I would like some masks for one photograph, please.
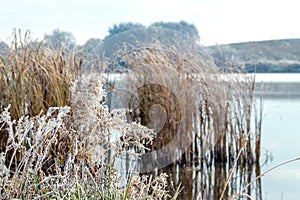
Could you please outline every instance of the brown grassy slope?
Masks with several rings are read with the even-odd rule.
[[[246,67],[249,72],[300,72],[300,39],[285,39],[281,40],[274,40],[251,42],[235,43],[231,44],[219,45],[207,47],[211,52],[216,62],[219,66],[225,63],[229,62],[240,63],[244,63]]]

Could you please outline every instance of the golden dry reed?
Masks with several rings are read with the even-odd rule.
[[[173,182],[178,184],[183,181],[187,193],[183,194],[180,198],[187,199],[193,199],[197,197],[219,199],[220,197],[226,199],[238,192],[238,187],[250,181],[256,173],[257,177],[260,172],[259,162],[260,158],[260,139],[262,119],[262,104],[256,108],[254,92],[255,81],[253,77],[247,75],[243,66],[226,65],[226,68],[218,68],[210,57],[205,54],[200,47],[190,47],[181,51],[186,45],[178,44],[166,45],[162,42],[156,42],[144,44],[137,42],[133,45],[125,44],[108,59],[104,59],[107,78],[107,89],[111,95],[109,104],[111,109],[118,107],[127,108],[129,120],[136,121],[156,131],[157,135],[152,145],[148,145],[153,158],[142,160],[140,168],[142,172],[150,171],[149,164],[153,171],[166,171],[172,175]],[[241,174],[240,179],[231,181],[233,172]],[[258,194],[261,197],[260,182],[257,182]],[[109,78],[117,74],[118,78]],[[229,177],[229,184],[224,177]],[[125,102],[118,105],[114,102]],[[232,173],[228,171],[234,166]],[[249,195],[252,190],[248,188]],[[165,165],[157,165],[158,162]],[[233,165],[236,160],[237,165]]]

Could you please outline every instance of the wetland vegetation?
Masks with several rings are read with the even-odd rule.
[[[204,49],[182,36],[171,32],[176,39],[159,40],[156,33],[145,41],[144,32],[135,32],[128,32],[107,39],[105,43],[90,49],[70,48],[66,46],[55,46],[50,43],[30,39],[28,35],[15,32],[11,45],[1,45],[0,70],[1,105],[0,126],[0,178],[1,185],[0,194],[3,199],[17,198],[100,199],[237,199],[250,196],[257,199],[262,199],[261,181],[261,134],[263,101],[255,101],[255,78],[248,75],[243,65],[227,65],[220,68]],[[107,55],[107,48],[115,48]],[[129,39],[135,42],[127,43],[123,39]],[[241,76],[234,76],[237,71]]]

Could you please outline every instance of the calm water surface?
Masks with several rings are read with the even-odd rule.
[[[269,83],[271,82],[276,83],[280,82],[280,89],[273,89],[275,93],[280,95],[265,97],[264,108],[264,116],[262,134],[262,153],[268,153],[269,157],[273,157],[273,161],[268,163],[268,165],[261,166],[263,171],[273,166],[293,158],[300,156],[300,128],[299,130],[300,122],[300,74],[259,74],[256,79]],[[300,198],[300,161],[297,161],[281,167],[269,172],[262,180],[262,191],[264,199],[286,199],[290,200],[295,199],[295,200]],[[293,87],[290,87],[289,83],[293,83]],[[268,91],[272,91],[270,87],[269,87]],[[288,95],[292,93],[295,95]]]

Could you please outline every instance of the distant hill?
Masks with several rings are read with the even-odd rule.
[[[281,72],[300,73],[300,39],[284,39],[282,40],[273,40],[253,42],[236,43],[223,45],[219,45],[211,46],[207,47],[208,51],[210,52],[218,66],[225,66],[231,64],[237,65],[241,64],[245,64],[246,70],[249,72]]]

